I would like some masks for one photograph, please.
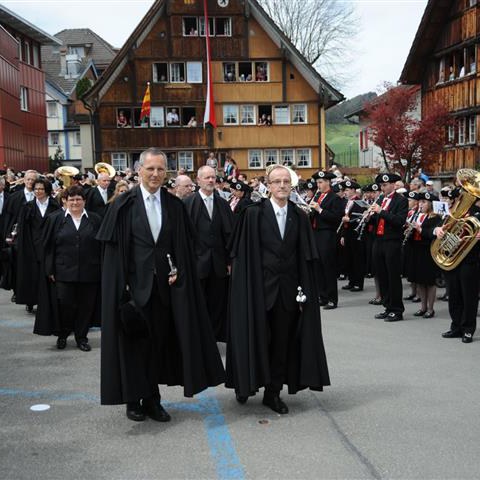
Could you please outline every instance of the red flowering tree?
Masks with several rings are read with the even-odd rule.
[[[363,107],[368,118],[370,134],[373,142],[382,150],[386,169],[390,172],[399,173],[403,179],[409,181],[413,170],[420,168],[424,171],[428,171],[444,147],[446,136],[446,127],[453,121],[445,105],[437,104],[429,106],[428,112],[420,117],[420,94],[419,87],[402,85],[395,87],[388,84],[386,93],[372,100]]]

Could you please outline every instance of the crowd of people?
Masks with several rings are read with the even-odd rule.
[[[277,413],[286,414],[289,409],[279,394],[285,384],[290,394],[306,388],[321,390],[330,383],[321,330],[320,311],[338,308],[338,281],[345,280],[342,290],[352,293],[363,291],[365,278],[374,278],[376,294],[369,304],[385,307],[374,317],[389,322],[403,321],[404,300],[420,304],[413,317],[435,317],[436,288],[445,280],[447,288],[441,300],[448,301],[452,327],[441,335],[471,343],[475,332],[480,276],[480,247],[477,242],[460,263],[447,271],[439,269],[430,252],[432,242],[449,234],[443,223],[462,196],[462,187],[450,185],[435,193],[433,183],[416,176],[407,187],[395,173],[378,174],[374,182],[364,186],[343,175],[336,165],[303,181],[287,165],[270,165],[265,175],[247,179],[230,157],[221,170],[212,152],[193,180],[185,171],[167,180],[167,156],[155,147],[143,151],[135,170],[59,177],[30,170],[17,174],[11,171],[0,172],[0,288],[13,291],[12,300],[35,316],[34,334],[57,336],[56,347],[63,351],[72,332],[78,349],[89,352],[88,332],[91,326],[101,326],[101,400],[103,404],[125,404],[128,419],[167,421],[171,418],[162,406],[159,385],[183,385],[185,397],[222,383],[233,389],[240,405],[264,387],[263,403]],[[226,372],[215,342],[227,343]],[[402,277],[409,281],[412,292],[403,297]],[[466,214],[480,218],[480,208],[474,204]]]

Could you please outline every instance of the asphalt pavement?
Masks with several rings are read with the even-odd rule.
[[[100,406],[99,401],[100,330],[90,332],[91,353],[80,352],[71,338],[65,351],[56,350],[54,337],[40,337],[32,334],[33,318],[20,306],[10,303],[10,292],[0,291],[0,479],[238,479],[251,478],[274,479],[479,479],[480,430],[479,399],[480,341],[462,345],[460,339],[442,339],[441,332],[449,328],[447,303],[438,301],[435,307],[437,314],[432,320],[412,317],[419,305],[406,302],[405,322],[388,323],[372,318],[380,309],[367,304],[373,293],[373,284],[369,279],[364,293],[341,292],[338,309],[322,313],[323,330],[332,383],[323,393],[304,391],[294,396],[282,395],[291,410],[288,415],[280,416],[263,406],[261,393],[241,406],[235,400],[233,393],[223,387],[212,389],[193,399],[184,399],[181,388],[162,388],[163,403],[173,418],[170,423],[162,424],[149,420],[138,424],[127,420],[123,406]],[[32,411],[31,406],[48,405],[48,411]]]

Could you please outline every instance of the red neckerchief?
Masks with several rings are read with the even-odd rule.
[[[414,241],[419,241],[422,239],[421,234],[422,233],[415,229],[414,231],[413,238]],[[417,223],[421,224],[425,221],[428,216],[428,214],[420,214],[417,220]]]
[[[387,211],[388,211],[391,203],[391,200],[395,194],[395,191],[389,195],[384,197],[381,204],[382,210]],[[385,219],[381,218],[380,218],[377,226],[376,235],[378,236],[382,236],[384,235],[385,223]],[[387,201],[390,199],[390,202]]]

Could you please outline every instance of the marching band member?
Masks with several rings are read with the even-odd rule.
[[[415,191],[411,191],[404,194],[408,200],[409,212],[408,210],[407,218],[404,230],[404,237],[402,245],[403,251],[403,255],[402,259],[403,263],[403,275],[409,280],[411,288],[411,292],[408,296],[404,297],[404,300],[410,300],[415,303],[419,302],[421,300],[417,297],[416,284],[410,280],[411,273],[412,269],[415,269],[415,264],[411,254],[412,238],[413,231],[416,220],[419,214],[419,193]]]
[[[376,239],[374,249],[375,272],[378,278],[381,291],[383,304],[385,308],[384,312],[375,315],[376,318],[390,322],[403,320],[404,306],[402,300],[401,259],[401,245],[403,237],[403,229],[408,211],[408,202],[406,198],[395,191],[395,182],[401,179],[398,174],[381,174],[376,177],[375,182],[380,185],[382,191],[381,204],[376,203],[371,206],[374,215]]]

